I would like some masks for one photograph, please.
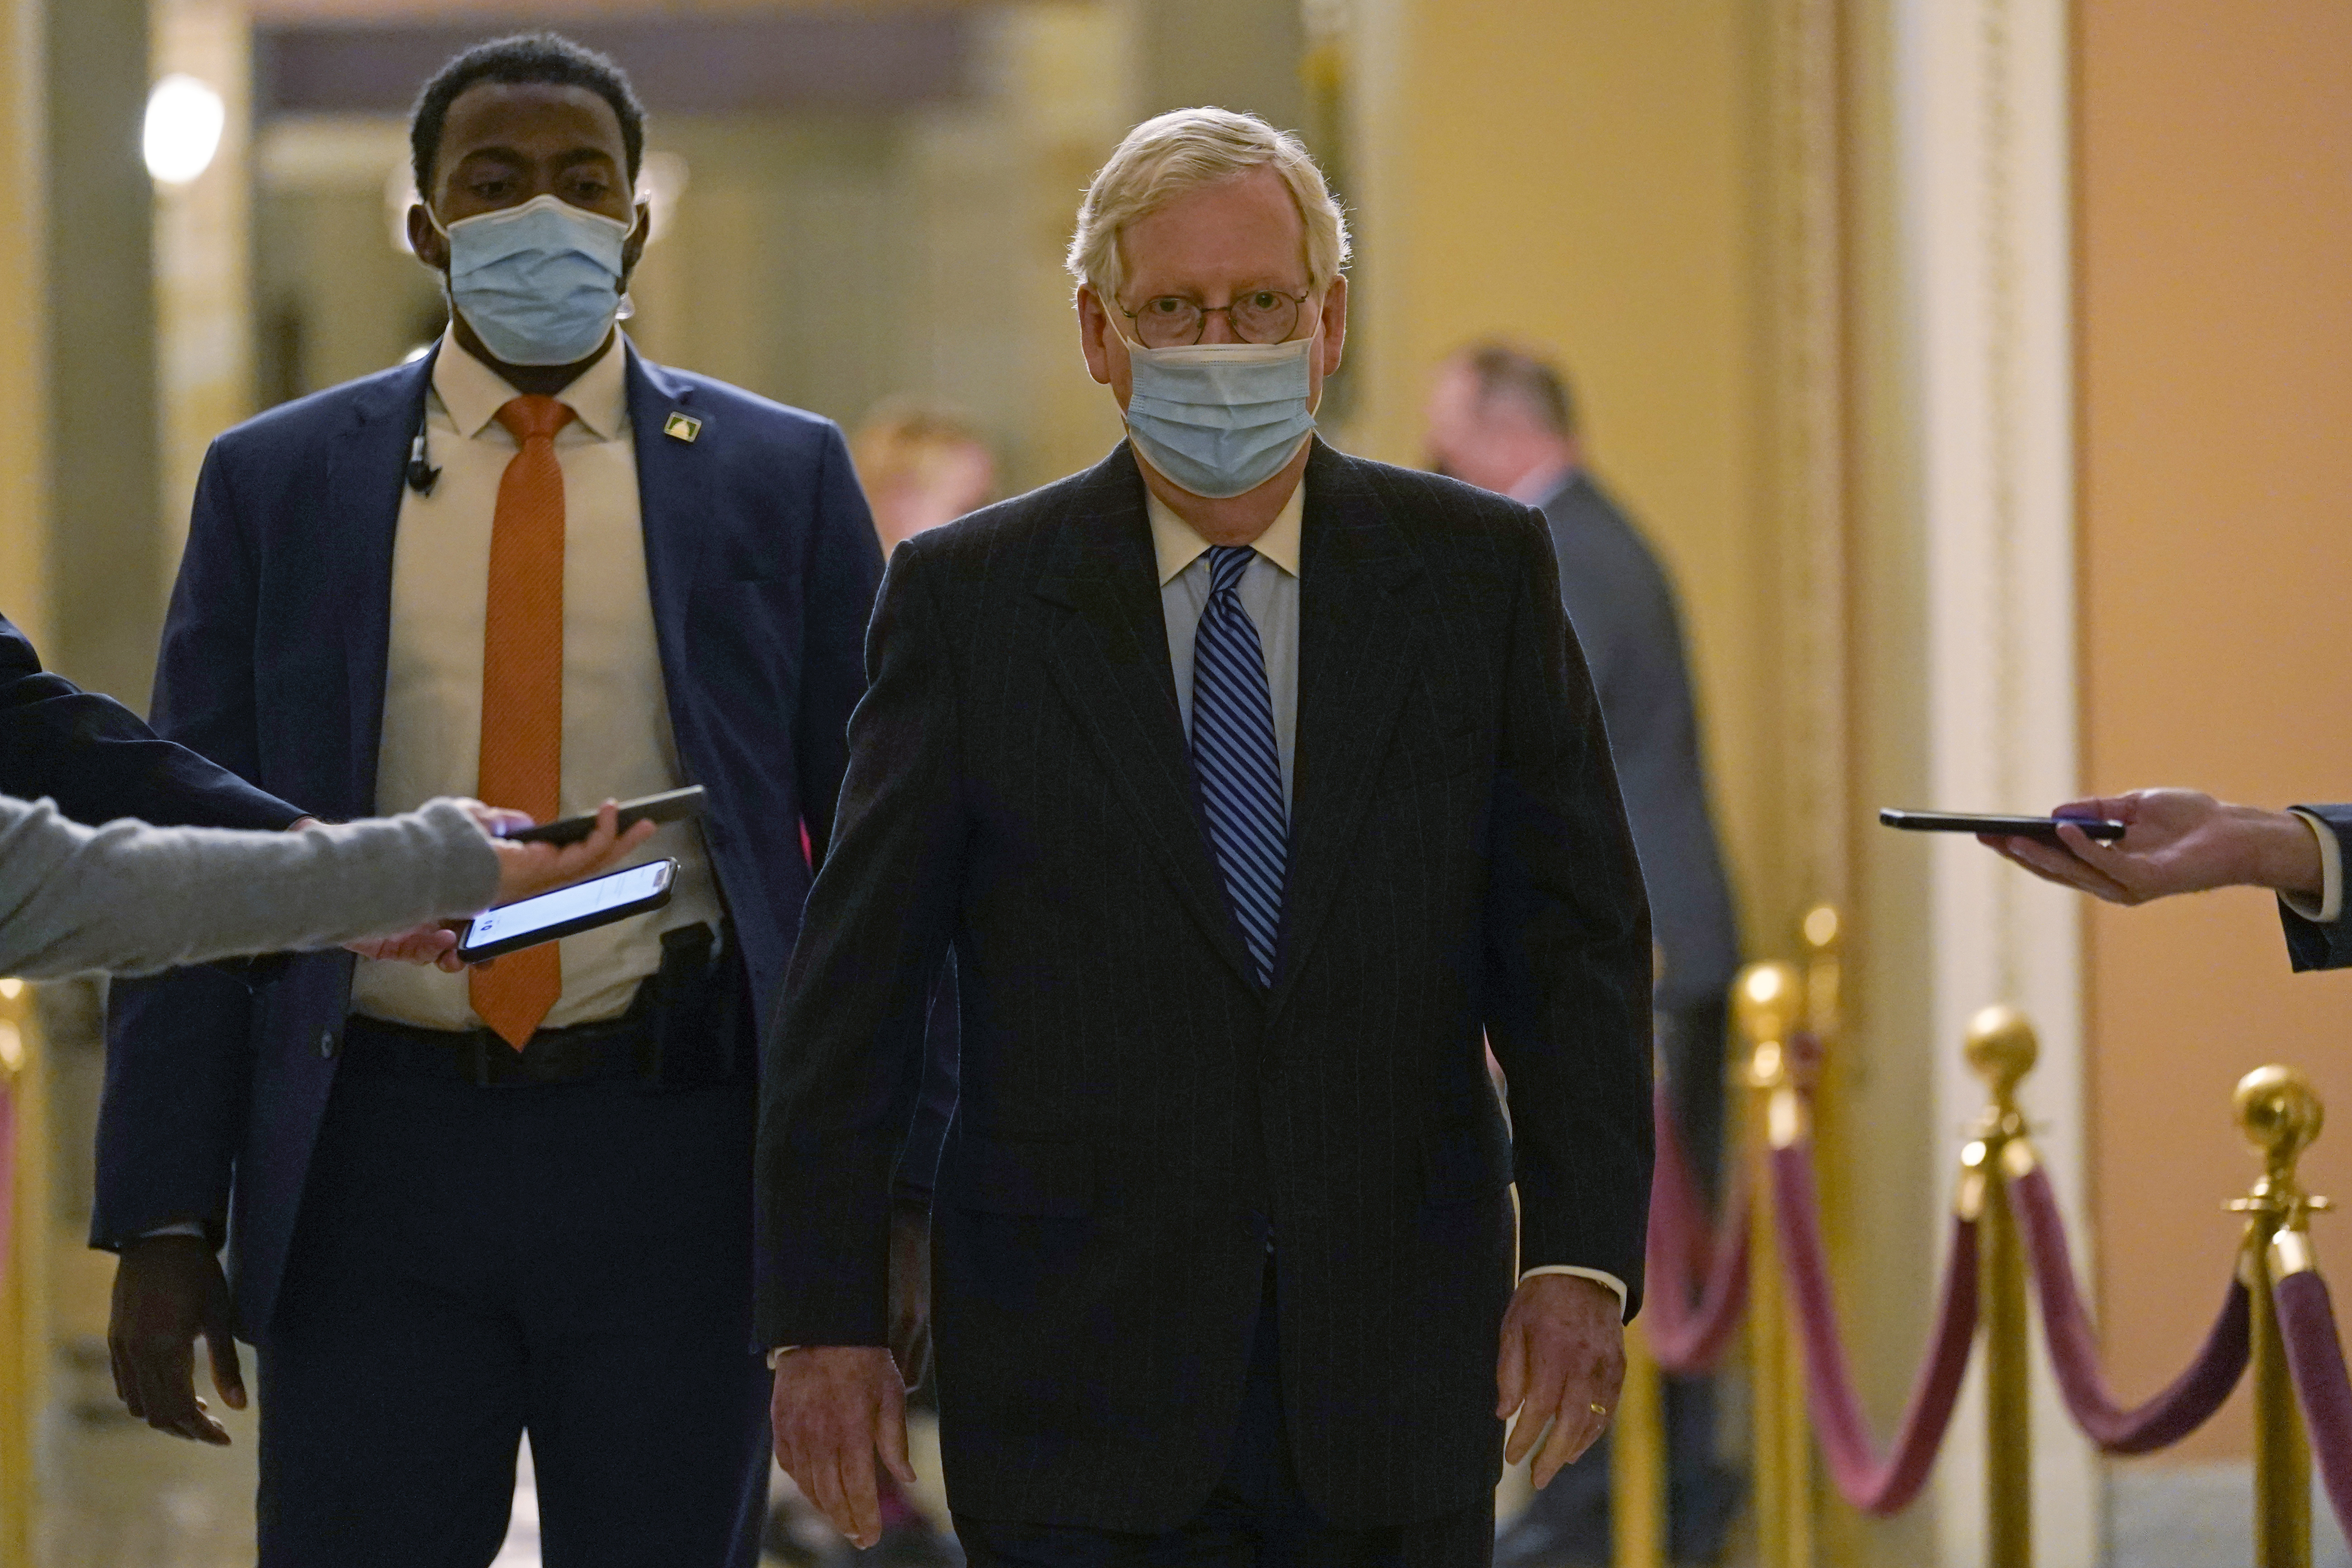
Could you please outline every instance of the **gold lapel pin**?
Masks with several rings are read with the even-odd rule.
[[[690,445],[696,440],[702,426],[701,421],[682,412],[673,412],[667,418],[664,427],[665,435]]]

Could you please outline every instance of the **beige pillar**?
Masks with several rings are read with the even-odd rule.
[[[252,412],[250,271],[250,26],[243,0],[155,0],[152,58],[156,77],[185,72],[219,92],[227,114],[218,150],[205,173],[188,184],[158,188],[155,199],[156,361],[161,436],[160,500],[163,514],[160,547],[167,575],[175,574],[198,472],[211,438]]]
[[[72,543],[51,559],[52,624],[40,646],[47,662],[83,684],[142,707],[150,683],[166,567],[158,549],[152,182],[142,163],[140,133],[150,84],[148,0],[52,0],[46,40],[46,166],[54,199],[47,227],[45,297],[48,313],[47,429],[51,447],[50,501],[54,537]]]

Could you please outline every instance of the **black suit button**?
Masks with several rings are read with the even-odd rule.
[[[331,1058],[336,1055],[337,1042],[335,1033],[331,1029],[321,1032],[319,1041],[319,1052],[322,1058]]]

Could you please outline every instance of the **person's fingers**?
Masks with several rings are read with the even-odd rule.
[[[1507,1447],[1507,1461],[1516,1463],[1532,1450],[1555,1417],[1560,1415],[1562,1373],[1555,1357],[1538,1345],[1531,1355],[1527,1390]]]
[[[2012,837],[1993,847],[2007,859],[2038,877],[2114,902],[2129,903],[2135,896],[2110,873],[2067,850],[2031,839]]]
[[[830,1453],[817,1453],[809,1457],[806,1472],[796,1475],[809,1500],[841,1534],[851,1537],[854,1526],[844,1500],[844,1489],[840,1480],[837,1456]]]
[[[848,1521],[843,1531],[861,1550],[877,1544],[880,1536],[879,1495],[875,1461],[876,1447],[869,1442],[843,1457],[842,1480]]]
[[[214,1386],[228,1408],[241,1410],[247,1408],[247,1397],[242,1379],[240,1360],[234,1335],[225,1322],[207,1327],[205,1340]]]
[[[1574,1411],[1563,1411],[1542,1447],[1530,1471],[1531,1483],[1539,1489],[1548,1486],[1560,1469],[1580,1458],[1604,1428],[1604,1420],[1586,1407]]]
[[[877,1445],[887,1471],[903,1486],[913,1487],[917,1478],[908,1454],[903,1392],[898,1387],[886,1385]]]
[[[1503,1324],[1497,1364],[1498,1402],[1496,1414],[1498,1418],[1507,1419],[1521,1405],[1526,1388],[1526,1329],[1516,1312],[1507,1312]]]

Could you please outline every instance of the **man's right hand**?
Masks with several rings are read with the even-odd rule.
[[[2137,905],[2158,898],[2244,884],[2312,899],[2320,895],[2323,869],[2317,837],[2302,819],[2289,813],[2223,803],[2200,792],[2167,788],[2070,802],[2054,809],[2056,816],[2116,820],[2126,824],[2125,837],[2116,843],[2096,842],[2070,823],[2057,827],[2060,847],[2012,836],[1979,835],[1980,841],[2033,874],[2121,905]]]
[[[117,1262],[108,1344],[116,1390],[130,1413],[157,1429],[205,1443],[226,1447],[231,1439],[194,1392],[194,1343],[200,1335],[206,1344],[214,1387],[228,1408],[245,1409],[247,1396],[232,1329],[229,1291],[216,1256],[202,1237],[170,1235],[137,1239],[122,1248]]]
[[[879,1542],[881,1526],[874,1461],[877,1453],[900,1484],[911,1486],[916,1479],[908,1457],[905,1415],[905,1384],[889,1349],[855,1346],[796,1348],[777,1358],[772,1397],[772,1420],[778,1463],[839,1531],[862,1550]]]

